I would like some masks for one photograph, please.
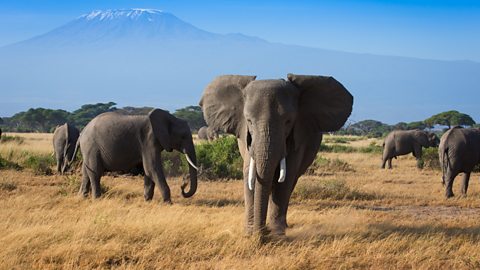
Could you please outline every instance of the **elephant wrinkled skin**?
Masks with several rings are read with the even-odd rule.
[[[259,233],[264,236],[267,232],[266,225],[267,212],[270,198],[270,229],[273,234],[283,235],[287,226],[286,216],[290,197],[299,177],[303,174],[316,157],[322,138],[322,132],[333,131],[340,129],[351,113],[354,97],[337,81],[333,77],[296,75],[288,74],[288,80],[255,80],[256,76],[227,75],[215,78],[206,88],[200,102],[207,124],[217,130],[235,135],[238,139],[238,144],[243,160],[246,225],[246,234]]]
[[[187,197],[193,196],[197,188],[196,154],[189,126],[186,121],[177,118],[165,111],[158,109],[154,109],[147,115],[129,115],[113,112],[103,113],[93,119],[83,130],[79,140],[83,158],[82,175],[82,182],[80,190],[80,195],[87,197],[91,186],[93,197],[97,198],[101,196],[100,178],[105,171],[123,171],[131,169],[143,163],[144,174],[144,196],[147,201],[153,198],[155,184],[159,188],[165,202],[170,202],[170,190],[166,181],[162,166],[161,155],[162,149],[170,152],[174,149],[185,154],[189,163],[190,183],[190,188],[188,192],[183,191],[188,183],[182,184],[182,196]]]
[[[466,196],[470,177],[470,175],[475,166],[480,163],[480,129],[455,127],[446,132],[441,138],[438,151],[439,155],[439,159],[442,169],[442,182],[445,187],[445,196],[448,198],[454,196],[452,188],[455,177],[460,173],[464,173],[462,185],[462,195]]]

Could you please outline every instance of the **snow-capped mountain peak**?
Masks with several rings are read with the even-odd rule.
[[[121,18],[129,18],[133,20],[137,19],[142,16],[147,15],[152,15],[161,14],[165,13],[161,10],[155,9],[149,9],[135,8],[133,9],[126,9],[104,10],[95,10],[87,14],[82,15],[78,18],[86,19],[87,21],[94,20],[109,20]]]

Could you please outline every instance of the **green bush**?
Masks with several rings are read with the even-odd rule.
[[[23,167],[32,169],[35,174],[42,175],[52,175],[53,173],[51,167],[55,165],[57,163],[56,162],[53,156],[49,155],[35,155],[31,154],[23,161],[22,165]]]
[[[422,157],[417,163],[417,167],[422,168],[426,168],[434,170],[441,170],[441,166],[440,164],[438,152],[438,148],[436,147],[432,147],[430,148],[424,148],[422,152]],[[480,172],[480,165],[476,165],[473,170],[473,172]]]
[[[376,198],[375,194],[370,194],[359,191],[355,189],[351,189],[344,180],[324,180],[320,181],[303,183],[301,181],[292,194],[293,198],[304,200],[310,200],[314,199],[319,200],[325,199],[342,200],[372,200]]]
[[[227,136],[218,139],[212,142],[206,142],[195,146],[197,159],[197,164],[200,168],[200,172],[202,176],[209,180],[218,179],[242,179],[242,174],[243,162],[238,149],[236,137]],[[162,152],[162,158],[164,171],[166,175],[173,176],[177,176],[188,173],[188,164],[183,154],[174,150],[173,152]]]
[[[426,168],[430,169],[439,170],[441,169],[440,164],[438,152],[438,148],[436,147],[432,147],[430,148],[424,148],[422,151],[422,157],[417,163],[417,167],[422,168]]]
[[[236,138],[232,136],[227,136],[218,139],[210,143],[204,143],[196,146],[197,159],[199,166],[202,166],[204,176],[208,179],[226,178],[233,179],[241,179],[243,174],[243,162],[238,147]]]

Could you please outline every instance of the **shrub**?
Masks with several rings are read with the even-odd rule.
[[[295,198],[302,200],[308,200],[315,199],[319,200],[323,199],[344,200],[372,200],[376,198],[376,196],[372,194],[361,192],[355,189],[351,189],[343,180],[322,180],[313,182],[300,183],[294,191],[292,195]]]
[[[438,148],[436,147],[432,147],[430,148],[424,148],[422,151],[422,157],[417,163],[417,167],[422,168],[426,168],[430,169],[439,170],[441,169],[440,164],[438,153]]]
[[[16,189],[17,189],[17,185],[14,183],[7,182],[4,182],[0,183],[0,190],[8,191],[12,191]]]
[[[0,141],[4,143],[5,142],[14,142],[18,144],[23,144],[24,142],[24,138],[16,136],[11,136],[3,135],[2,137],[1,135]]]
[[[53,156],[49,155],[37,155],[29,154],[23,163],[23,167],[32,169],[35,174],[42,175],[52,175],[53,173],[51,167],[55,165],[55,160]]]
[[[314,161],[307,171],[307,174],[314,175],[323,175],[331,173],[340,172],[351,172],[355,171],[353,167],[347,162],[337,158],[333,159],[329,159],[318,155]]]
[[[218,139],[210,143],[204,143],[196,146],[196,151],[198,164],[202,167],[204,176],[209,179],[224,178],[241,179],[243,172],[243,162],[238,147],[236,138],[232,136],[227,136]]]
[[[227,178],[232,179],[242,179],[242,174],[243,162],[238,149],[236,138],[232,136],[227,136],[218,139],[212,142],[206,142],[196,146],[197,165],[201,168],[200,170],[201,175],[210,180],[215,179],[223,179]],[[162,158],[164,171],[166,175],[173,176],[177,176],[188,173],[188,164],[183,154],[176,151],[172,152],[162,152]]]
[[[8,169],[21,170],[22,168],[21,166],[14,162],[8,161],[10,160],[5,159],[0,156],[0,169]]]

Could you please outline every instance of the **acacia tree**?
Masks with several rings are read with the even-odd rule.
[[[455,110],[451,110],[434,115],[424,121],[427,125],[431,126],[436,125],[440,125],[447,126],[450,130],[451,126],[454,126],[458,125],[465,126],[471,126],[475,124],[475,122],[472,118],[472,117],[467,114],[461,113]]]

